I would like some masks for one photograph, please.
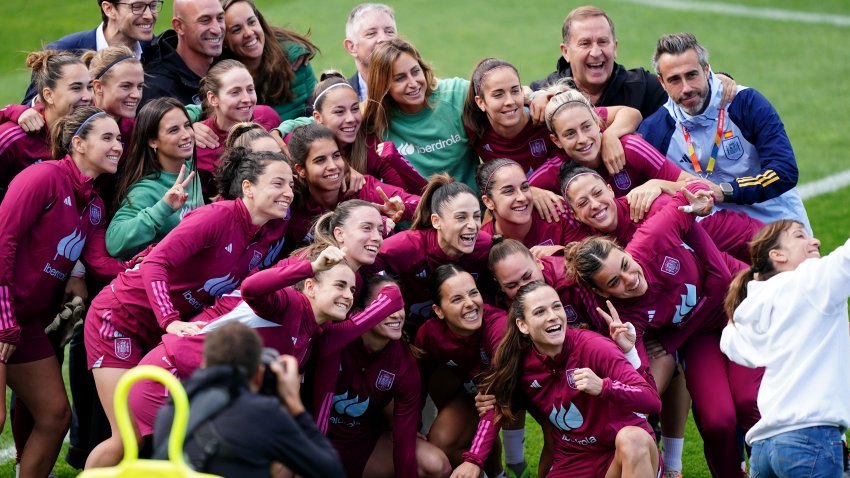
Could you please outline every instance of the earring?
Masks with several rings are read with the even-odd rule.
[[[156,147],[152,147],[152,149],[155,156],[157,153],[157,149]]]

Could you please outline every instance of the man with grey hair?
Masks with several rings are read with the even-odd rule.
[[[224,37],[224,12],[219,0],[175,0],[173,6],[172,30],[167,30],[155,39],[146,56],[145,69],[146,77],[145,88],[140,107],[152,99],[167,96],[173,96],[185,104],[200,104],[198,93],[200,79],[205,76],[211,65],[222,52]]]
[[[800,220],[811,233],[806,211],[795,188],[798,176],[795,155],[779,115],[767,99],[754,89],[739,86],[735,98],[727,105],[721,106],[721,84],[710,67],[707,52],[690,32],[662,36],[658,41],[652,60],[659,82],[668,94],[668,102],[640,125],[639,132],[648,142],[685,170],[699,176],[711,189],[718,208],[738,210],[764,222],[771,222],[781,219]]]
[[[361,102],[367,98],[367,81],[370,55],[377,45],[387,40],[397,37],[397,32],[394,9],[384,4],[372,3],[364,3],[355,7],[349,15],[345,28],[345,34],[344,47],[355,60],[357,72],[348,79],[349,84],[354,88]]]

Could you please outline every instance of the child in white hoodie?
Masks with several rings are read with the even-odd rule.
[[[752,266],[738,275],[730,286],[725,305],[730,319],[722,334],[721,349],[730,359],[745,366],[766,368],[758,396],[761,418],[747,433],[746,440],[752,447],[750,465],[752,477],[800,476],[842,477],[842,437],[850,425],[850,339],[847,301],[850,294],[850,240],[822,259],[819,252],[820,241],[808,235],[802,224],[788,219],[766,225],[751,242]]]

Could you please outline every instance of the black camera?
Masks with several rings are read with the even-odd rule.
[[[277,376],[271,369],[271,364],[278,361],[278,358],[280,354],[276,349],[267,347],[262,349],[261,362],[264,367],[264,372],[262,381],[259,392],[260,394],[278,397],[277,380]]]

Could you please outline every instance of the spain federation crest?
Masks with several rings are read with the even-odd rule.
[[[618,173],[614,175],[613,179],[616,187],[621,190],[625,190],[630,188],[632,184],[631,178],[626,170],[623,170]]]
[[[119,359],[125,360],[129,358],[132,352],[132,343],[130,338],[124,337],[120,337],[115,339],[114,344],[114,348],[115,354]]]
[[[394,382],[395,374],[382,369],[379,373],[377,377],[375,385],[378,390],[383,391],[387,391],[391,390]]]
[[[253,256],[249,264],[248,269],[249,272],[256,268],[259,265],[263,258],[263,256],[261,252],[257,250],[253,251]]]
[[[680,268],[680,264],[679,260],[668,256],[665,256],[664,260],[661,266],[661,271],[667,274],[671,275],[675,275],[679,272]]]
[[[102,220],[102,211],[100,207],[96,205],[91,205],[89,213],[90,221],[92,225],[99,225]]]
[[[528,143],[532,156],[537,157],[541,157],[546,155],[546,150],[547,150],[545,142],[543,139],[537,139]]]

